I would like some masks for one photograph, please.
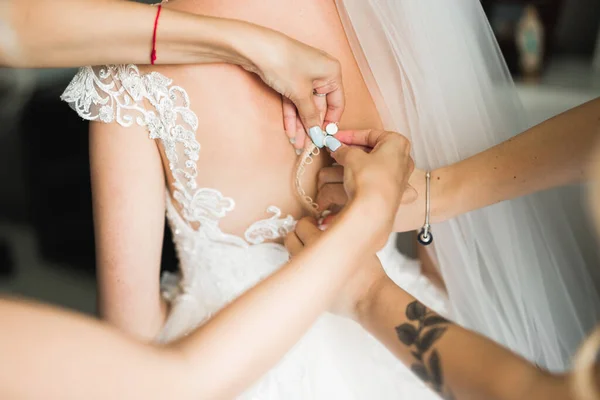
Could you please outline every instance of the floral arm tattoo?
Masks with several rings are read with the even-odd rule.
[[[429,385],[437,393],[445,399],[449,400],[454,398],[452,394],[448,389],[444,387],[444,380],[440,357],[434,345],[445,333],[451,322],[429,310],[422,304],[415,300],[406,307],[406,316],[408,320],[413,322],[403,323],[395,328],[398,339],[405,345],[411,347],[411,353],[416,360],[411,366],[411,370],[423,381]]]

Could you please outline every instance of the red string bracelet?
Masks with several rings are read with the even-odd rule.
[[[150,58],[151,64],[151,65],[155,65],[156,57],[156,40],[158,24],[159,18],[161,13],[162,5],[160,4],[159,3],[156,16],[154,24],[153,34],[152,41],[152,49]]]

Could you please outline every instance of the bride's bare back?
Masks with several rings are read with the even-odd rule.
[[[272,216],[266,212],[269,206],[275,206],[282,210],[282,217],[290,215],[297,219],[305,214],[294,189],[293,179],[297,156],[284,133],[280,96],[262,83],[258,77],[238,67],[229,65],[157,66],[141,69],[142,74],[155,71],[173,80],[172,85],[184,89],[190,100],[189,107],[198,117],[197,142],[201,145],[197,162],[197,187],[214,189],[235,202],[235,207],[219,220],[219,227],[223,232],[243,237],[250,224]],[[125,330],[148,338],[156,335],[164,320],[165,311],[160,300],[158,282],[165,204],[165,186],[172,192],[173,177],[162,143],[148,139],[147,128],[139,126],[125,127],[116,124],[93,123],[91,131],[91,154],[101,305],[104,316]],[[289,0],[200,1],[176,0],[165,5],[170,8],[201,14],[245,20],[275,29],[329,53],[341,62],[346,93],[346,110],[339,126],[357,128],[379,128],[381,124],[378,114],[352,54],[333,1],[307,0],[300,2]],[[306,171],[304,184],[307,194],[314,196],[317,171],[329,161],[323,155]]]
[[[198,164],[199,186],[216,188],[236,201],[236,207],[220,224],[224,231],[240,235],[253,222],[265,217],[265,210],[270,204],[280,207],[285,215],[302,216],[303,212],[294,191],[292,178],[297,158],[296,153],[284,134],[280,96],[268,87],[256,76],[236,66],[222,65],[182,66],[152,68],[171,78],[190,95],[192,109],[199,117],[198,140],[202,147]],[[278,30],[305,43],[324,50],[341,61],[347,95],[347,106],[341,126],[371,128],[380,126],[379,118],[348,45],[333,1],[312,0],[299,2],[289,0],[217,1],[199,1],[177,0],[167,3],[168,7],[201,14],[245,20]],[[322,158],[307,170],[305,186],[308,193],[314,195],[316,173],[326,160]]]

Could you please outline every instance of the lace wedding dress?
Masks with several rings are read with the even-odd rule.
[[[167,215],[174,238],[180,265],[180,276],[167,275],[163,280],[164,293],[173,306],[158,341],[167,342],[184,335],[207,320],[216,312],[288,261],[289,255],[284,247],[268,240],[281,238],[294,229],[295,221],[291,216],[283,216],[281,210],[274,205],[265,210],[269,217],[252,223],[241,237],[222,232],[219,221],[235,208],[235,200],[212,188],[198,187],[196,161],[202,156],[201,145],[196,138],[198,120],[184,88],[175,86],[169,78],[156,72],[143,73],[134,65],[113,65],[81,68],[62,96],[85,119],[130,126],[134,124],[146,126],[150,139],[160,140],[168,160],[173,182],[166,195]],[[354,323],[326,313],[277,366],[240,398],[245,399],[359,399],[438,398],[380,344]],[[399,254],[394,246],[396,238],[392,237],[379,256],[395,280],[431,307],[445,312],[445,300],[427,280],[419,275],[420,269],[417,263]],[[286,329],[274,325],[271,329]]]

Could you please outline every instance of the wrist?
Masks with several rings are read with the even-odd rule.
[[[216,32],[221,32],[218,39],[215,44],[216,48],[216,54],[221,58],[221,62],[238,65],[245,69],[253,71],[255,64],[250,56],[252,52],[250,48],[253,47],[253,43],[259,41],[261,28],[258,26],[248,22],[231,19],[219,18],[213,18]]]
[[[241,61],[237,64],[241,66],[246,70],[258,74],[262,78],[261,74],[265,67],[277,63],[277,58],[281,57],[282,53],[282,45],[287,37],[281,33],[274,30],[250,23],[241,21],[232,21],[239,24],[236,28],[237,32],[231,39],[231,49]]]
[[[386,243],[391,232],[392,220],[382,218],[381,212],[379,212],[375,202],[370,201],[365,198],[355,198],[349,201],[339,214],[335,217],[335,222],[328,227],[325,234],[326,237],[343,237],[344,246],[349,243],[353,243],[353,247],[352,252],[358,252],[358,255],[373,254],[380,250]]]
[[[263,56],[264,50],[265,35],[264,31],[268,29],[259,26],[248,22],[235,20],[227,20],[226,22],[229,26],[227,29],[227,40],[226,45],[228,50],[235,59],[234,63],[251,72],[258,73],[258,61]]]
[[[392,230],[395,216],[393,210],[393,206],[390,206],[390,201],[376,194],[358,194],[351,200],[347,209],[353,211],[362,221],[360,230],[365,233],[369,233],[374,239],[376,250],[379,250],[387,240]]]
[[[191,64],[224,63],[239,65],[245,67],[249,62],[243,50],[245,41],[249,41],[256,36],[255,31],[259,29],[256,25],[242,21],[231,19],[189,14],[173,8],[164,8],[160,18],[157,40],[158,54],[157,62],[161,64]]]
[[[430,184],[430,223],[435,224],[446,220],[454,216],[456,206],[459,201],[459,186],[455,179],[456,174],[451,167],[445,167],[437,169],[431,171]],[[413,188],[416,193],[416,198],[401,203],[395,215],[394,226],[394,231],[399,232],[404,232],[422,229],[426,219],[426,199],[427,195],[426,180],[426,171],[422,170],[415,170],[409,180],[409,185]]]
[[[457,177],[453,170],[452,166],[438,168],[431,171],[431,204],[430,217],[432,223],[438,223],[443,222],[457,215],[456,211],[456,207],[460,201],[460,179],[456,179]]]

